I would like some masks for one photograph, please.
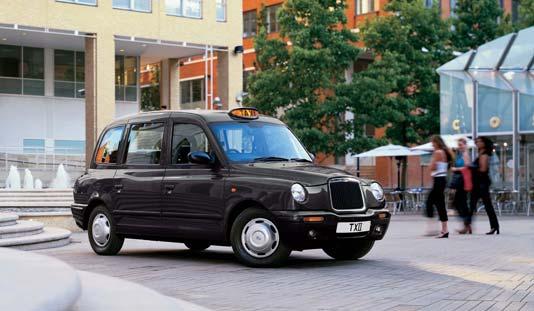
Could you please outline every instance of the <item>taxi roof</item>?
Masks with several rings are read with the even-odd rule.
[[[228,114],[229,110],[204,110],[196,109],[194,110],[163,110],[147,112],[141,112],[121,117],[113,121],[108,127],[127,123],[149,121],[156,119],[168,118],[171,117],[176,118],[181,117],[179,118],[203,119],[206,123],[235,121],[260,122],[265,122],[279,124],[285,124],[278,119],[268,116],[260,115],[258,119],[251,120],[232,117]]]

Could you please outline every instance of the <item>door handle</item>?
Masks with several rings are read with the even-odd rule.
[[[121,184],[115,184],[114,187],[116,189],[117,193],[120,193],[123,188],[123,185]]]
[[[175,188],[175,185],[173,184],[166,184],[165,186],[166,192],[167,194],[171,194]]]

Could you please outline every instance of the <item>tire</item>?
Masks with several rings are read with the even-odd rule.
[[[356,260],[361,258],[368,254],[372,248],[374,244],[374,240],[361,240],[357,241],[338,243],[334,246],[323,248],[324,252],[331,257],[337,260]]]
[[[235,255],[242,264],[252,267],[273,267],[282,265],[290,255],[291,251],[285,244],[282,236],[278,230],[276,222],[271,214],[267,211],[260,208],[252,207],[245,210],[239,214],[232,225],[230,236],[232,247]],[[254,241],[258,242],[256,245],[252,244]],[[261,246],[262,250],[258,250]]]
[[[185,246],[194,252],[199,252],[204,250],[210,247],[210,244],[203,242],[184,242]]]
[[[124,238],[116,234],[116,230],[113,218],[109,212],[103,205],[98,206],[91,212],[88,224],[88,237],[93,251],[99,255],[116,255],[121,249],[124,242]],[[106,235],[107,230],[103,228],[109,228],[109,233]]]

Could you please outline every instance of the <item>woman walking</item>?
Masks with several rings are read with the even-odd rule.
[[[432,218],[434,214],[434,207],[436,207],[441,223],[441,234],[436,237],[439,238],[448,238],[449,234],[447,222],[448,220],[447,212],[445,204],[445,197],[444,193],[447,183],[447,174],[452,158],[452,154],[440,136],[433,136],[431,141],[434,149],[430,166],[431,170],[431,175],[433,178],[433,187],[426,202],[426,211],[427,217]]]
[[[491,180],[489,176],[489,168],[490,158],[493,152],[493,143],[488,137],[478,137],[476,140],[476,144],[478,151],[478,158],[472,163],[473,177],[473,190],[471,196],[471,201],[470,205],[471,213],[476,210],[478,202],[481,199],[483,203],[489,219],[491,230],[485,234],[491,235],[495,233],[500,234],[498,220],[491,200],[489,191],[491,183]]]
[[[464,138],[458,138],[458,146],[454,166],[452,169],[453,173],[451,185],[451,188],[455,190],[453,203],[464,222],[464,228],[457,231],[460,234],[472,234],[471,222],[472,214],[468,205],[464,179],[465,170],[468,169],[471,162],[469,154],[467,150],[467,140]]]

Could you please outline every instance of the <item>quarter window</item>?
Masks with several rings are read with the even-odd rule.
[[[116,164],[118,159],[118,154],[120,142],[123,134],[124,126],[112,128],[105,133],[97,150],[95,160],[96,164]]]
[[[113,8],[129,10],[133,11],[146,12],[151,12],[151,0],[113,0],[112,5],[113,3]]]
[[[166,13],[170,15],[197,18],[202,18],[202,0],[166,0]]]
[[[175,124],[173,128],[172,149],[172,164],[190,164],[188,156],[192,152],[198,151],[211,152],[207,137],[201,127],[191,124]]]
[[[159,164],[160,162],[161,151],[164,131],[164,123],[145,123],[143,124],[135,124],[131,125],[128,140],[126,159],[126,164]]]
[[[243,37],[245,38],[253,36],[255,36],[257,31],[257,15],[256,10],[251,10],[253,11],[245,12],[243,14],[243,28],[244,26],[243,33]]]

